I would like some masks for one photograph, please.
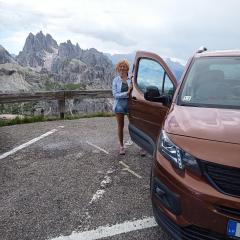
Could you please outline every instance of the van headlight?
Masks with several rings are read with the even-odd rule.
[[[169,138],[167,134],[163,129],[161,132],[159,145],[159,149],[163,156],[173,163],[178,169],[183,170],[186,168],[193,171],[199,175],[201,175],[201,173],[197,160],[191,155],[183,150],[172,142]]]

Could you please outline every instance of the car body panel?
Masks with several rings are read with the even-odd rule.
[[[175,134],[209,140],[222,142],[226,142],[231,143],[240,144],[240,110],[236,109],[207,108],[199,107],[181,106],[173,104],[171,109],[165,122],[164,128],[167,132]]]
[[[142,131],[142,135],[147,134],[151,138],[153,142],[156,142],[158,136],[167,112],[169,111],[169,107],[165,106],[161,103],[157,102],[153,102],[145,100],[144,95],[139,88],[137,82],[138,68],[140,59],[148,59],[153,60],[160,64],[166,72],[171,80],[175,87],[177,86],[177,82],[174,76],[171,71],[163,60],[157,54],[146,52],[140,51],[136,53],[132,82],[133,88],[129,101],[129,118],[130,126],[133,125],[136,129],[140,129]],[[133,129],[129,128],[130,135],[134,138],[135,132],[134,134]],[[145,148],[144,145],[139,142],[135,138],[135,142],[142,147]],[[150,153],[153,154],[152,150]],[[149,152],[147,148],[146,150]]]

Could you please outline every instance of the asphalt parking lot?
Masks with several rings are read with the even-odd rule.
[[[149,179],[152,160],[150,156],[140,157],[138,147],[134,144],[126,145],[126,156],[119,156],[117,149],[116,126],[115,118],[96,118],[17,125],[0,128],[0,236],[0,240],[17,240],[48,239],[52,240],[103,239],[114,240],[127,239],[172,240],[154,221],[151,206],[149,184]],[[125,132],[125,140],[129,139],[126,123]]]

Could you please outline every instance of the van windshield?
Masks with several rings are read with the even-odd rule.
[[[189,72],[188,73],[178,99],[180,105],[203,107],[211,107],[234,108],[240,108],[240,57],[202,57],[194,61]]]

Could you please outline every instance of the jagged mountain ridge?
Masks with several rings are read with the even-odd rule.
[[[56,40],[54,40],[50,34],[44,35],[41,31],[35,35],[31,33],[27,37],[22,51],[15,58],[8,53],[3,47],[0,47],[0,59],[1,63],[17,63],[23,67],[30,68],[34,71],[44,73],[46,78],[45,80],[49,83],[48,85],[54,85],[54,90],[57,90],[56,85],[73,84],[78,84],[84,88],[88,89],[99,88],[111,88],[111,83],[115,73],[113,64],[115,65],[119,60],[124,58],[129,60],[131,67],[134,60],[135,53],[125,54],[117,54],[111,55],[102,53],[93,48],[85,50],[81,49],[78,43],[75,45],[69,40],[66,42],[58,44]],[[170,68],[178,79],[179,79],[183,70],[184,66],[177,62],[173,62],[169,57],[166,61]],[[44,83],[42,85],[44,88]]]
[[[5,49],[1,46],[0,47],[0,93],[15,92],[20,92],[39,91],[43,89],[44,89],[44,83],[46,79],[50,79],[51,78],[50,74],[49,74],[38,72],[33,69],[28,67],[24,67],[18,64],[14,56],[13,56]]]
[[[75,45],[69,40],[64,43],[57,44],[50,34],[46,34],[46,37],[41,31],[34,36],[31,32],[27,38],[23,49],[16,58],[19,64],[26,67],[31,67],[38,71],[54,73],[54,81],[61,84],[65,84],[69,83],[74,84],[79,84],[86,88],[110,88],[111,81],[114,76],[114,69],[110,60],[102,53],[93,48],[85,50],[81,49],[78,43]]]
[[[18,63],[22,66],[26,67],[27,66],[35,68],[40,68],[44,66],[45,61],[47,54],[53,54],[57,52],[58,46],[57,42],[52,38],[50,34],[44,35],[41,30],[40,32],[35,35],[37,36],[34,36],[31,32],[28,36],[25,42],[23,49],[16,58]]]
[[[0,46],[0,64],[9,63],[16,63],[16,62],[13,56],[1,45]]]

